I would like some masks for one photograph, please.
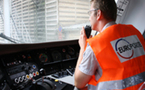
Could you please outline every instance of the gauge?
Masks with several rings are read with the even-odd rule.
[[[27,55],[27,60],[30,61],[32,60],[32,58],[30,54]]]
[[[68,54],[66,54],[66,59],[70,59],[72,57]]]
[[[70,55],[74,55],[75,54],[75,50],[71,47],[68,47],[68,52]]]
[[[26,54],[22,54],[21,56],[23,60],[31,61],[32,59],[31,55],[30,54],[24,55]]]
[[[61,53],[58,51],[54,51],[53,50],[52,55],[54,61],[61,60],[62,58]]]
[[[42,62],[47,62],[48,60],[48,59],[47,55],[43,54],[42,52],[39,56],[39,60]]]
[[[64,53],[67,51],[63,48],[62,51]]]

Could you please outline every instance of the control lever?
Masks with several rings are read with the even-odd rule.
[[[41,76],[45,76],[46,74],[45,69],[41,68],[40,70],[40,74]]]
[[[74,75],[68,70],[70,69],[66,69],[66,70],[68,73],[69,74],[72,76]]]
[[[42,68],[40,70],[40,74],[42,77],[42,82],[44,82],[44,77],[46,74],[45,70]]]
[[[35,82],[34,80],[32,87],[30,87],[30,90],[56,90],[56,85],[51,81],[45,78],[42,79],[41,77],[39,80],[38,78]]]

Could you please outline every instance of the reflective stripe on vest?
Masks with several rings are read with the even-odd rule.
[[[92,49],[95,55],[100,66],[100,69],[102,69],[102,74],[100,78],[96,82],[96,77],[93,76],[88,84],[90,84],[98,87],[99,89],[97,90],[104,90],[104,88],[108,89],[124,89],[130,87],[136,87],[138,88],[140,86],[134,86],[137,85],[141,85],[138,83],[142,83],[145,80],[143,76],[145,76],[144,71],[145,73],[145,44],[144,39],[139,31],[131,25],[126,25],[116,24],[118,25],[113,25],[104,30],[103,32],[97,35],[90,39],[88,39],[88,42]],[[137,80],[136,78],[140,79],[139,81],[135,81]]]
[[[145,72],[141,73],[137,75],[135,75],[131,77],[121,80],[110,81],[102,82],[98,83],[97,88],[97,90],[106,90],[121,89],[125,89],[125,88],[139,84],[145,81]]]

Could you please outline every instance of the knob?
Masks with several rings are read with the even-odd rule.
[[[32,65],[33,69],[36,69],[36,65]]]
[[[16,81],[14,82],[18,84],[19,83],[19,79],[17,78],[16,77],[14,81]]]
[[[33,71],[33,76],[36,77],[36,73],[34,72]]]
[[[39,75],[39,73],[40,72],[36,71],[36,75]]]
[[[41,68],[40,71],[40,75],[45,76],[46,74],[45,69]]]
[[[26,76],[22,76],[23,80],[25,81],[26,80]]]
[[[21,77],[19,77],[19,81],[22,82],[23,82],[23,78]]]
[[[30,78],[33,78],[33,74],[29,73],[31,74],[29,74]]]
[[[27,77],[25,78],[30,79],[30,76],[28,75],[25,76]]]

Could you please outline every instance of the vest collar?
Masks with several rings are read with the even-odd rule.
[[[105,25],[101,31],[101,32],[97,32],[97,34],[98,34],[104,31],[106,28],[115,24],[117,24],[113,21],[112,21],[110,22],[109,22]]]

